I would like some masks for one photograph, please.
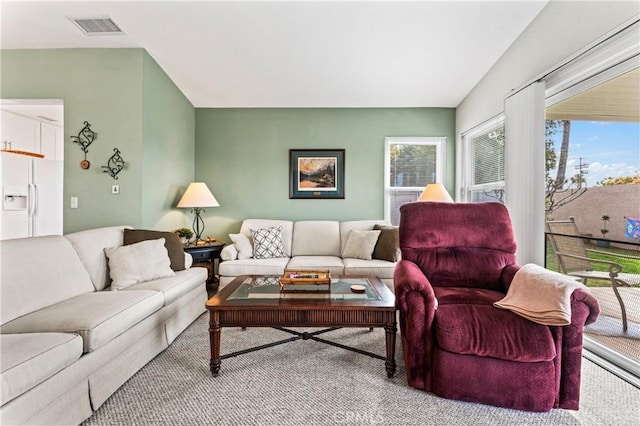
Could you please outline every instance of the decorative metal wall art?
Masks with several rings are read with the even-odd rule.
[[[88,148],[95,139],[98,134],[92,130],[90,123],[84,120],[84,127],[80,131],[77,136],[71,136],[72,142],[79,144],[81,149],[84,153],[84,160],[80,162],[81,169],[87,169],[90,167],[90,163],[87,159]]]
[[[117,175],[122,171],[126,163],[121,156],[118,148],[114,148],[114,154],[110,157],[106,166],[102,166],[103,172],[108,173],[114,180],[114,185],[112,189],[112,193],[118,193],[117,183],[118,177]]]

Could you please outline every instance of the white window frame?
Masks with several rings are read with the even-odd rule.
[[[391,192],[408,191],[418,191],[421,193],[425,187],[403,187],[399,188],[391,186],[390,177],[391,164],[390,151],[390,146],[399,144],[406,145],[431,145],[436,147],[436,170],[435,183],[443,183],[444,173],[446,164],[445,159],[447,137],[385,137],[384,170],[384,220],[390,221],[391,217],[390,207],[391,208],[390,196]]]
[[[505,189],[505,180],[477,185],[473,185],[474,167],[474,159],[472,141],[479,136],[487,132],[492,128],[500,125],[504,125],[504,114],[500,113],[492,118],[478,125],[466,132],[462,133],[461,137],[462,141],[462,180],[461,197],[463,202],[471,202],[471,193],[475,190],[484,190]]]

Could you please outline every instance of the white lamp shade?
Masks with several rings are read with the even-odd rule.
[[[453,202],[453,200],[450,196],[443,184],[439,183],[435,183],[431,184],[428,184],[418,200],[419,201],[447,202]]]
[[[177,205],[178,208],[189,208],[212,207],[217,207],[219,204],[205,183],[201,182],[192,182],[188,187],[181,199]]]

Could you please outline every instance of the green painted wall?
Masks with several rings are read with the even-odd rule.
[[[188,212],[178,210],[175,207],[186,187],[194,179],[195,131],[195,110],[192,105],[159,66],[151,56],[144,52],[143,65],[143,114],[144,120],[143,129],[142,222],[146,228],[168,230],[183,226],[190,226]]]
[[[138,227],[160,227],[167,229],[182,225],[187,216],[168,211],[180,185],[186,185],[193,175],[194,109],[143,49],[48,49],[44,50],[1,50],[0,97],[4,99],[62,99],[64,103],[65,170],[64,175],[64,233],[96,227],[126,224]],[[87,158],[91,163],[90,169],[84,170],[78,165],[84,156],[78,145],[69,138],[76,135],[87,120],[99,135],[90,147]],[[101,170],[117,146],[128,166],[119,174],[120,195],[111,194],[112,179]],[[70,196],[79,197],[79,209],[70,209]]]
[[[196,109],[196,153],[195,162],[196,180],[206,182],[221,206],[207,209],[205,215],[205,234],[227,239],[229,232],[236,232],[244,218],[270,218],[294,220],[328,219],[337,220],[377,219],[383,217],[384,153],[384,137],[389,136],[447,136],[446,171],[446,184],[451,192],[454,181],[454,148],[455,108],[392,108],[358,109],[332,108],[328,109]],[[345,149],[345,200],[309,200],[289,199],[289,149]]]

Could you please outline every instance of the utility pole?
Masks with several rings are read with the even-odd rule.
[[[587,159],[581,157],[579,157],[579,165],[575,166],[574,169],[578,170],[578,189],[581,189],[583,180],[583,175],[589,174],[588,173],[589,164],[582,161]]]

